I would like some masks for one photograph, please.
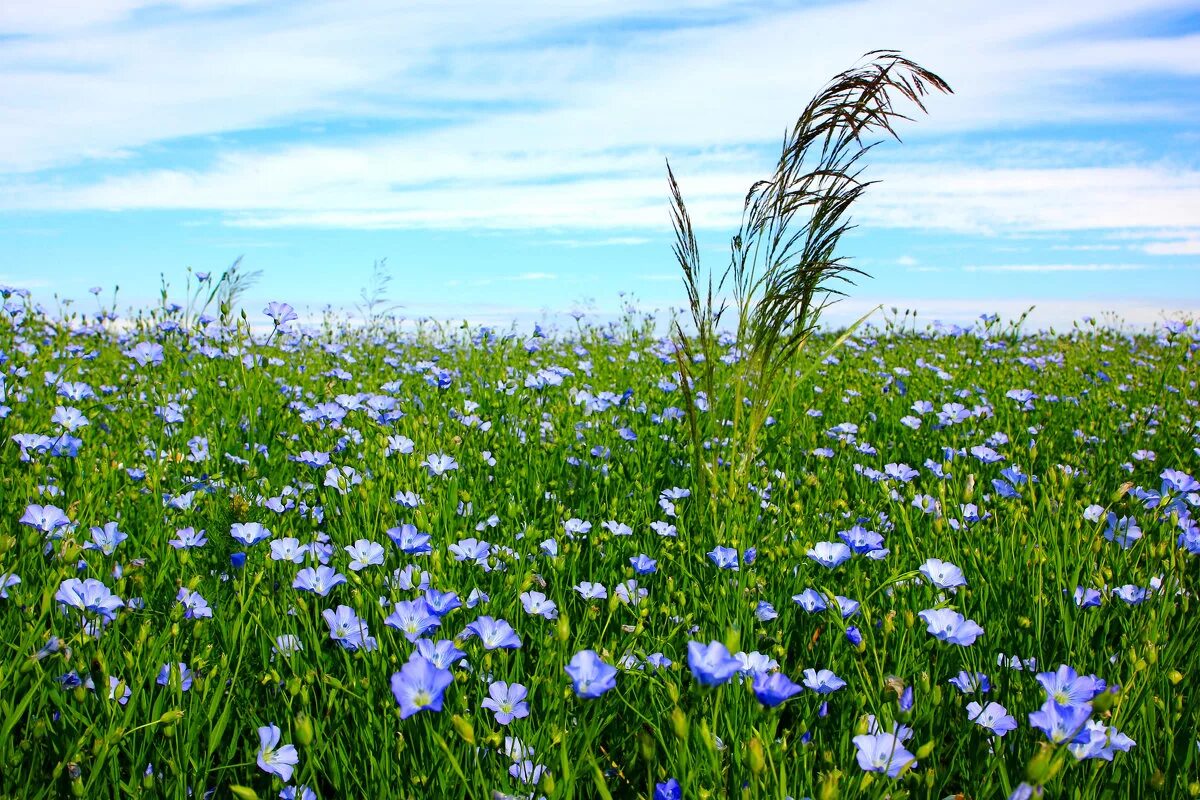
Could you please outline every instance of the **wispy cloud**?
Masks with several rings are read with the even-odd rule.
[[[867,178],[878,179],[854,214],[860,231],[898,245],[870,256],[909,283],[940,287],[970,252],[969,273],[1111,272],[1113,284],[1145,269],[1187,267],[1200,249],[1200,163],[1193,146],[1200,103],[1195,0],[1112,0],[1044,2],[843,0],[799,6],[786,2],[611,0],[605,3],[398,3],[387,1],[275,3],[255,0],[11,0],[0,4],[0,213],[1,235],[75,219],[129,220],[141,212],[166,212],[180,227],[204,219],[208,242],[253,243],[256,256],[292,267],[288,243],[361,237],[375,243],[412,242],[413,232],[480,231],[539,251],[535,262],[512,256],[490,276],[465,272],[455,286],[496,287],[490,294],[565,293],[579,287],[573,264],[622,261],[670,235],[663,160],[670,156],[706,249],[737,225],[746,188],[770,170],[783,132],[823,82],[873,47],[896,47],[946,77],[957,93],[931,101],[929,117],[901,128],[906,143],[875,150]],[[632,258],[607,276],[624,286],[676,281],[660,265]],[[1097,251],[1074,264],[1055,264],[1062,250]],[[172,260],[198,240],[192,234],[163,249]],[[26,244],[32,270],[45,248]],[[110,263],[125,257],[124,243],[110,246]],[[1101,264],[1110,249],[1121,264]],[[302,244],[300,260],[319,257]]]
[[[967,265],[962,268],[964,272],[1034,273],[1057,272],[1086,272],[1135,271],[1147,269],[1146,265],[1140,264],[1116,264],[1093,263],[1089,264],[1019,264],[997,265]]]

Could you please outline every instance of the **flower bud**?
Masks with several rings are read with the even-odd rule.
[[[239,785],[229,785],[230,792],[239,800],[259,800],[258,795],[251,788]]]
[[[302,712],[294,717],[293,726],[293,737],[296,744],[302,747],[307,747],[314,741],[314,728],[311,718],[306,714]]]
[[[676,737],[681,740],[686,741],[688,737],[689,724],[687,718],[679,707],[675,706],[671,714],[671,721],[672,729]]]
[[[455,714],[451,718],[452,725],[461,738],[469,744],[475,744],[475,734],[472,726],[470,722],[460,715]]]
[[[762,745],[758,737],[753,737],[748,744],[748,750],[749,764],[752,774],[759,775],[765,768],[765,759]]]

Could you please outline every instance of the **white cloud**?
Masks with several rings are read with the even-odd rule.
[[[1140,248],[1145,252],[1152,255],[1200,255],[1200,238],[1185,238],[1173,240],[1148,242]]]
[[[65,1],[11,0],[0,9],[0,31],[23,33],[0,49],[0,176],[0,210],[175,209],[223,212],[232,227],[551,229],[566,232],[619,231],[603,241],[633,243],[668,226],[663,158],[670,154],[697,224],[726,229],[736,223],[746,186],[769,168],[760,146],[774,143],[822,81],[880,43],[895,46],[945,76],[957,94],[932,100],[930,116],[902,129],[915,147],[876,151],[875,185],[855,217],[865,225],[982,233],[1193,228],[1200,215],[1200,171],[1172,163],[1138,163],[1138,153],[1102,143],[995,145],[982,166],[962,158],[963,146],[939,134],[1096,120],[1181,118],[1192,107],[1115,96],[1100,90],[1112,76],[1131,72],[1163,78],[1200,75],[1198,35],[1151,39],[1129,32],[1128,18],[1191,6],[1187,0],[1102,0],[1090,3],[1019,0],[1001,7],[978,0],[956,4],[862,0],[793,9],[692,0],[684,7],[637,0],[604,3],[406,4],[383,2],[238,5],[237,13],[219,13],[233,0],[190,0],[166,5],[113,0],[64,13]],[[171,139],[212,136],[196,148],[216,156],[183,162]],[[262,133],[252,145],[230,133],[297,124],[281,143]],[[85,176],[38,171],[82,162],[90,167]],[[673,26],[628,24],[648,18],[690,21]],[[625,21],[607,34],[589,25]]]
[[[1037,273],[1060,272],[1098,272],[1121,271],[1137,271],[1146,269],[1147,265],[1137,264],[1115,264],[1094,263],[1090,264],[1021,264],[999,265],[967,265],[961,268],[966,272],[988,272]]]

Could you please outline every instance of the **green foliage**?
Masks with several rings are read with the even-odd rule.
[[[676,241],[673,250],[682,270],[691,313],[690,330],[677,321],[674,330],[692,437],[694,467],[701,486],[728,499],[744,491],[750,464],[759,457],[762,428],[782,385],[781,374],[818,329],[821,312],[843,292],[838,286],[863,273],[836,251],[841,238],[851,227],[848,212],[872,182],[861,180],[861,160],[876,143],[863,138],[878,133],[898,137],[893,124],[904,117],[893,105],[894,95],[924,110],[923,98],[932,91],[952,91],[940,77],[891,50],[867,52],[868,63],[841,73],[810,101],[785,139],[773,177],[753,183],[745,199],[741,225],[731,242],[731,261],[718,279],[702,270],[694,229],[675,176],[667,164]],[[716,334],[732,294],[733,326],[739,346],[738,368],[729,393],[718,394],[710,363],[717,357]],[[737,456],[726,480],[718,481],[715,456],[704,456],[703,443],[718,435],[731,437]],[[697,391],[704,391],[706,402],[732,415],[732,428],[721,432],[704,422],[724,415],[698,416],[694,404]]]
[[[702,497],[675,498],[671,517],[658,500],[671,487],[693,488],[687,422],[662,412],[680,403],[670,351],[643,315],[535,342],[513,331],[353,328],[331,318],[311,335],[170,325],[186,313],[155,309],[112,331],[80,317],[50,321],[25,304],[15,323],[0,324],[0,350],[6,357],[0,461],[0,575],[21,577],[0,602],[0,798],[94,798],[277,797],[282,786],[256,766],[256,727],[274,722],[301,757],[292,783],[311,786],[323,797],[478,798],[509,796],[652,798],[655,782],[678,778],[687,797],[1002,798],[1029,772],[1046,781],[1046,798],[1187,797],[1200,775],[1196,743],[1200,709],[1191,693],[1200,670],[1200,629],[1195,622],[1200,560],[1177,547],[1178,522],[1146,508],[1132,487],[1158,488],[1161,469],[1196,470],[1195,341],[1091,327],[1033,337],[995,324],[954,336],[898,319],[862,327],[808,377],[782,369],[763,435],[770,456],[747,467],[756,502],[729,506],[715,527]],[[428,572],[431,586],[467,597],[475,587],[491,597],[486,606],[452,611],[432,638],[454,638],[480,613],[510,621],[522,640],[521,650],[484,652],[477,640],[460,640],[471,669],[457,669],[442,710],[400,719],[388,682],[415,647],[385,622],[391,603],[419,596],[391,582],[393,571],[412,564]],[[1096,715],[1137,742],[1110,762],[1078,761],[1027,724],[1045,696],[1029,670],[996,666],[1000,654],[1096,674],[1122,690]],[[829,697],[806,691],[776,709],[764,709],[742,682],[707,690],[688,674],[686,648],[689,640],[722,641],[770,656],[795,680],[808,668],[830,668],[849,684]],[[348,579],[323,598],[291,588],[300,565],[271,559],[267,542],[244,548],[230,537],[231,523],[263,522],[276,538],[329,536],[332,565]],[[920,765],[894,780],[860,772],[852,740],[870,716],[912,727]],[[64,579],[99,579],[128,603],[96,639],[52,599]],[[621,670],[614,690],[593,701],[577,699],[562,668],[585,647],[612,663],[663,652],[674,665]],[[946,683],[961,670],[985,672],[1019,728],[997,741],[968,719],[965,698]],[[856,557],[830,572],[805,555],[858,521],[886,535],[887,558]],[[75,406],[88,417],[75,458],[34,451],[26,462],[12,436],[60,432],[49,420],[57,405]],[[395,397],[405,417],[383,424],[360,407],[338,423],[301,417],[303,408],[352,400],[357,391]],[[985,628],[975,645],[957,648],[929,636],[917,613],[948,604]],[[332,641],[321,611],[352,605],[379,641],[376,652],[349,652]],[[529,688],[530,716],[501,727],[481,705],[490,680],[519,681]],[[1089,504],[1138,518],[1145,535],[1126,551],[1082,515]],[[907,427],[915,399],[986,409],[955,425]],[[353,466],[364,479],[343,495],[296,458],[303,450],[329,452],[334,466]],[[29,503],[59,505],[76,525],[54,540],[19,522]],[[504,737],[517,736],[549,772],[535,788],[512,778]],[[919,581],[917,569],[930,556],[960,565],[969,584],[951,595]],[[858,616],[805,612],[790,599],[805,588],[860,601]],[[1159,587],[1139,606],[1106,595],[1100,608],[1077,608],[1075,588]],[[714,343],[710,384],[725,395],[743,373],[730,346]],[[874,481],[864,470],[931,459],[947,476]],[[432,555],[405,556],[385,532],[407,521],[432,536]],[[446,548],[470,536],[493,543],[491,570],[455,559]],[[363,538],[385,545],[385,564],[352,572],[344,548]],[[111,556],[85,548],[91,528],[114,520],[129,537]],[[719,571],[706,554],[717,545],[759,551],[755,564]],[[1036,477],[1014,500],[1001,498],[991,484],[1011,464]],[[165,347],[162,365],[135,369],[123,350],[151,338]],[[214,611],[212,619],[186,619],[175,597],[184,586],[202,593]],[[186,662],[197,676],[190,691],[155,683],[162,664]],[[559,605],[559,621],[526,614],[519,596],[535,589]],[[1006,459],[998,465],[946,454],[991,440]],[[207,547],[178,551],[167,543],[185,525],[207,530]],[[420,461],[435,452],[455,457],[460,468],[438,479]],[[89,383],[97,397],[71,402],[58,393],[64,381]],[[608,600],[585,600],[571,588],[586,580],[605,584]],[[620,600],[615,588],[633,578],[649,594],[636,604]],[[552,365],[570,370],[561,385],[525,382]],[[633,575],[629,559],[643,552],[659,562],[656,574]],[[1021,387],[1040,395],[1030,411],[1004,395]],[[304,648],[287,658],[272,651],[285,633]],[[126,706],[109,699],[110,678],[131,689]],[[164,506],[164,497],[196,491],[189,509]],[[591,521],[587,536],[566,536],[565,520]],[[174,401],[184,419],[167,425],[157,411]],[[713,452],[732,464],[737,444],[717,441]],[[808,342],[824,353],[838,336],[814,333]],[[842,421],[859,425],[854,438],[828,435]],[[414,441],[411,455],[390,450],[396,434]],[[904,686],[916,690],[910,713],[896,703]],[[392,498],[410,490],[424,501],[407,509]],[[66,688],[60,678],[70,672],[95,687]],[[208,455],[194,458],[191,439],[207,438]],[[977,505],[981,520],[965,525],[964,503]],[[633,535],[616,535],[604,521],[627,523]],[[772,603],[779,617],[760,619],[759,602]],[[676,536],[658,536],[651,524],[674,524]],[[861,646],[846,642],[847,625],[861,630]],[[434,367],[449,371],[449,386],[438,388]],[[243,568],[230,566],[235,550],[248,553]],[[939,514],[913,506],[927,495]]]

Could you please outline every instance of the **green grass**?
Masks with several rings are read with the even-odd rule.
[[[1029,337],[994,324],[966,336],[937,335],[893,322],[860,331],[803,382],[810,345],[784,374],[748,491],[709,503],[696,495],[675,502],[677,517],[666,517],[657,498],[672,486],[694,489],[686,419],[654,420],[681,401],[673,353],[645,316],[542,338],[530,354],[527,334],[444,328],[362,330],[329,322],[310,334],[164,330],[192,321],[161,309],[136,318],[127,332],[27,312],[0,325],[5,385],[0,506],[0,574],[21,577],[0,606],[0,797],[277,796],[283,784],[257,767],[257,727],[275,723],[300,752],[294,778],[323,797],[486,798],[493,792],[561,798],[652,797],[656,783],[675,777],[688,797],[998,797],[1032,775],[1044,780],[1047,798],[1180,797],[1198,794],[1200,706],[1192,692],[1200,665],[1195,603],[1200,561],[1178,546],[1179,520],[1133,497],[1134,486],[1157,491],[1164,468],[1197,475],[1196,335],[1129,334],[1094,326]],[[388,682],[414,650],[379,603],[417,597],[384,582],[404,565],[419,564],[437,590],[490,595],[487,605],[451,611],[430,638],[455,638],[480,613],[511,622],[523,647],[485,652],[476,638],[461,642],[470,667],[456,667],[442,710],[401,719]],[[1137,742],[1110,762],[1078,759],[1028,724],[1045,697],[1032,672],[997,666],[998,653],[1036,659],[1039,673],[1066,664],[1120,686],[1093,713]],[[745,681],[705,689],[688,672],[687,642],[719,640],[735,650],[767,653],[797,682],[808,667],[831,669],[849,685],[826,698],[807,690],[775,709],[761,707]],[[320,530],[336,545],[329,563],[348,579],[324,597],[291,588],[300,564],[272,561],[267,541],[246,548],[229,536],[231,523],[252,521],[307,543]],[[866,729],[866,715],[911,726],[919,765],[895,779],[859,770],[852,738]],[[592,701],[576,697],[563,667],[581,649],[597,650],[607,663],[663,652],[672,667],[620,670],[615,689]],[[127,603],[95,639],[54,599],[62,581],[75,577],[99,579]],[[982,672],[1019,727],[998,740],[967,719],[966,698],[946,682],[962,670]],[[833,541],[858,520],[886,538],[887,558],[855,557],[830,571],[805,556],[814,542]],[[404,417],[384,424],[355,409],[338,424],[302,421],[301,409],[360,392],[394,396]],[[11,437],[34,432],[66,444],[51,417],[57,405],[76,407],[88,418],[76,456],[22,451]],[[915,615],[941,603],[978,622],[986,632],[969,648],[937,641]],[[351,605],[378,640],[377,650],[350,652],[332,641],[321,611]],[[530,715],[501,727],[481,705],[490,678],[528,686]],[[931,412],[916,432],[901,423],[918,399],[991,410],[940,430]],[[1089,504],[1136,517],[1145,535],[1127,550],[1103,537],[1105,524],[1084,520]],[[807,587],[861,601],[858,617],[806,613],[790,599]],[[363,478],[344,494],[323,484],[325,471],[289,459],[304,450],[322,451]],[[503,737],[519,737],[546,772],[536,788],[511,778]],[[1135,606],[1105,593],[1100,608],[1076,608],[1075,587],[1162,586]],[[969,585],[943,597],[916,570],[930,556],[958,564]],[[19,521],[30,503],[58,505],[74,524],[52,539]],[[385,532],[407,522],[432,535],[432,554],[407,557]],[[385,564],[353,572],[342,548],[362,538],[385,545]],[[493,544],[491,570],[454,559],[447,547],[470,536]],[[112,556],[84,548],[92,528],[114,520],[128,537]],[[759,551],[754,565],[720,571],[706,555],[717,545]],[[1036,477],[1015,499],[1000,498],[991,483],[1011,464]],[[997,431],[1008,436],[996,465],[942,451],[985,444]],[[903,462],[921,471],[911,483],[873,480],[855,469]],[[190,691],[155,684],[161,665],[184,661],[196,674]],[[558,604],[557,621],[526,614],[518,595],[534,588]],[[138,340],[162,343],[164,363],[138,368],[123,352]],[[194,588],[212,605],[212,619],[184,619],[178,589]],[[207,530],[207,547],[178,551],[167,543],[184,526]],[[526,387],[526,376],[555,365],[571,371],[558,386]],[[438,479],[421,463],[428,454],[451,454],[460,467]],[[616,599],[615,586],[633,578],[649,593],[636,607]],[[98,396],[74,402],[55,394],[64,381],[88,383]],[[571,588],[583,580],[604,583],[610,599],[586,602]],[[849,421],[876,455],[826,433]],[[297,635],[304,649],[288,658],[271,653],[277,635]],[[643,552],[658,561],[657,573],[635,577],[628,560]],[[154,410],[173,401],[183,405],[182,422],[167,426]],[[1023,387],[1040,395],[1028,412],[1004,393]],[[126,706],[108,699],[110,675],[131,689]],[[385,454],[390,434],[413,440],[412,454]],[[195,489],[190,509],[166,508],[162,498]],[[927,515],[912,504],[918,493],[937,499],[941,513]],[[207,438],[209,458],[188,460],[190,438]],[[616,402],[591,411],[583,395],[608,391]],[[975,503],[983,520],[958,528],[964,503]],[[426,381],[432,363],[452,374],[443,389]],[[586,537],[563,532],[571,517],[592,523]],[[96,687],[63,688],[59,677],[71,671]],[[897,689],[914,687],[912,712],[899,711]],[[392,498],[410,490],[424,501],[412,510]],[[758,621],[759,601],[772,603],[778,618]],[[613,536],[604,521],[627,523],[633,535]],[[653,532],[654,521],[677,525],[675,538]],[[263,505],[270,497],[293,505],[279,514]],[[862,631],[859,648],[846,641],[847,624]],[[928,458],[945,466],[945,480],[923,466]],[[554,558],[540,552],[547,538],[559,545]],[[1156,461],[1133,460],[1136,450],[1153,450]],[[37,658],[52,635],[61,649]],[[489,425],[463,425],[468,412]],[[716,364],[719,388],[730,367]]]

